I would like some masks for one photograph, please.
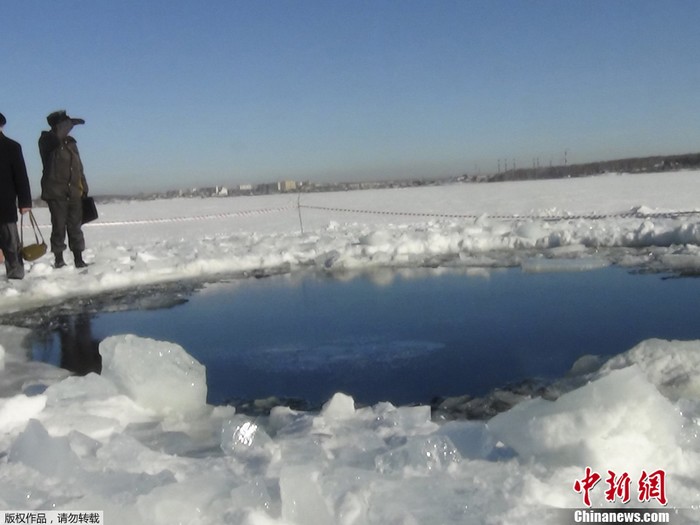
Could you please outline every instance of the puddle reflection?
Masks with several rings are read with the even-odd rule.
[[[92,315],[85,313],[59,315],[53,321],[49,330],[40,332],[32,345],[32,356],[34,360],[47,362],[68,370],[78,375],[86,375],[92,372],[101,373],[102,367],[102,360],[99,350],[100,340],[94,337],[92,331]]]

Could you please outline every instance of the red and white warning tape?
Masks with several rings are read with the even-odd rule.
[[[513,214],[464,214],[417,212],[391,211],[342,208],[308,205],[299,205],[300,208],[346,213],[384,215],[421,217],[432,218],[451,218],[476,219],[483,217],[499,220],[541,220],[545,221],[584,220],[597,220],[609,218],[636,218],[640,219],[661,218],[678,218],[693,215],[700,215],[700,210],[692,211],[659,212],[651,213],[643,213],[635,211],[601,214],[592,213],[588,214],[555,215]]]
[[[190,216],[182,216],[166,218],[159,218],[139,219],[112,221],[107,221],[99,220],[86,224],[85,227],[116,226],[150,224],[185,222],[211,220],[238,217],[242,217],[269,214],[295,209],[295,206],[284,206],[286,207],[269,208],[250,210],[245,210],[234,212],[230,212]]]
[[[112,221],[104,220],[99,220],[84,225],[88,227],[118,226],[188,222],[252,216],[269,214],[292,210],[308,209],[339,213],[345,213],[430,218],[447,219],[477,219],[481,217],[497,220],[536,220],[549,221],[584,220],[597,220],[609,218],[652,219],[676,219],[700,214],[700,210],[667,212],[643,213],[636,211],[602,214],[543,215],[525,214],[468,214],[446,213],[391,211],[331,207],[299,204],[279,207],[200,215],[163,218],[136,219]],[[40,226],[50,228],[50,224]]]

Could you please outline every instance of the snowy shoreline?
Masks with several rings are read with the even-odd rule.
[[[700,341],[648,340],[604,362],[579,362],[570,383],[563,379],[553,400],[531,397],[486,421],[434,421],[429,407],[396,407],[385,402],[359,409],[350,397],[338,393],[317,413],[278,407],[256,418],[235,413],[234,407],[207,405],[204,367],[174,344],[122,335],[102,341],[103,374],[75,377],[50,365],[29,361],[23,343],[28,330],[4,325],[0,333],[0,509],[104,510],[105,523],[160,524],[328,525],[399,524],[558,524],[562,515],[549,515],[548,510],[585,508],[581,493],[573,489],[589,467],[604,477],[591,493],[593,507],[683,509],[671,523],[696,523],[700,510]],[[140,287],[256,271],[315,269],[334,272],[418,266],[520,266],[527,271],[571,270],[610,264],[667,271],[697,271],[700,267],[700,216],[646,219],[616,217],[549,222],[540,220],[436,219],[304,210],[302,235],[294,195],[253,198],[118,203],[102,206],[100,221],[86,228],[88,271],[53,270],[47,257],[30,265],[24,282],[0,282],[1,315]],[[669,174],[611,175],[581,179],[305,195],[305,204],[344,209],[426,213],[525,214],[611,214],[637,209],[656,211],[694,211],[700,190],[700,171]],[[662,506],[657,492],[642,502],[636,481],[663,470],[669,504]],[[632,480],[632,502],[606,501],[607,472]],[[213,216],[217,219],[180,220],[184,215]],[[48,219],[40,208],[36,215],[44,225]]]
[[[0,282],[0,315],[77,297],[154,284],[235,275],[308,269],[338,272],[387,267],[446,266],[487,267],[528,265],[535,271],[537,261],[560,258],[575,259],[582,263],[601,258],[619,265],[665,271],[700,272],[700,210],[693,196],[700,195],[700,171],[657,174],[608,175],[579,179],[481,184],[464,184],[419,188],[302,195],[302,205],[327,207],[333,209],[297,208],[297,195],[122,202],[102,205],[99,220],[86,226],[88,272],[77,272],[72,266],[59,270],[53,269],[50,254],[27,266],[27,277],[22,281]],[[632,210],[647,212],[699,211],[697,215],[645,218],[615,216]],[[543,219],[493,219],[494,215],[580,217],[554,221]],[[49,224],[47,209],[35,210],[40,224]],[[479,218],[440,218],[447,214],[468,214]],[[580,218],[581,214],[599,214],[600,218]],[[373,213],[347,212],[365,209]],[[423,215],[399,215],[410,212]]]

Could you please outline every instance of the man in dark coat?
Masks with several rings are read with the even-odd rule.
[[[18,215],[17,210],[24,214],[32,207],[31,191],[22,151],[20,144],[4,135],[3,129],[6,123],[6,118],[0,113],[0,248],[4,255],[7,278],[12,279],[22,279],[24,275],[24,267],[21,255],[21,246],[17,226]]]
[[[52,113],[46,118],[52,130],[42,132],[39,141],[39,148],[43,165],[43,173],[41,181],[42,191],[42,199],[48,203],[52,221],[51,250],[55,257],[55,267],[60,268],[66,265],[62,254],[66,247],[65,240],[67,232],[69,249],[73,252],[76,267],[81,268],[87,266],[82,257],[85,246],[84,236],[82,230],[82,198],[88,194],[88,188],[76,141],[69,133],[76,124],[85,124],[84,120],[69,117],[64,109]]]

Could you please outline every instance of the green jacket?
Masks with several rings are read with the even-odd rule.
[[[48,131],[43,131],[38,142],[43,165],[43,173],[41,181],[42,192],[41,199],[46,200],[68,200],[79,199],[88,193],[88,187],[78,149],[76,140],[68,135],[64,140],[60,140],[56,134]]]

